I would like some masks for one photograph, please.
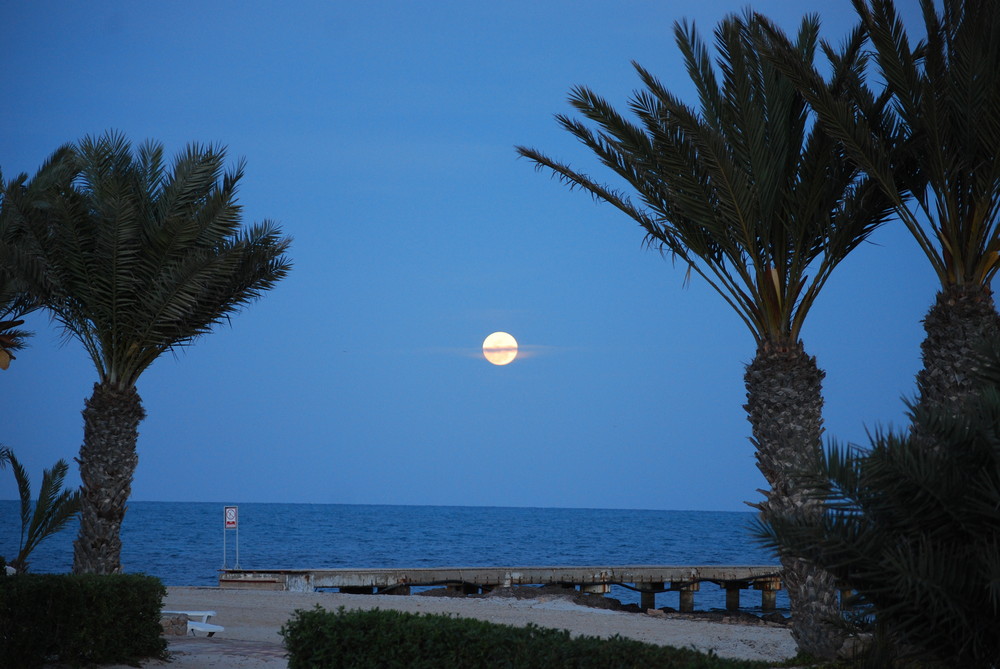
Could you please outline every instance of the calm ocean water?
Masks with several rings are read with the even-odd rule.
[[[537,508],[292,504],[239,503],[239,563],[246,569],[292,568],[577,565],[667,565],[776,564],[768,552],[757,546],[748,529],[753,513],[723,512]],[[144,572],[159,577],[167,585],[217,585],[218,571],[223,565],[223,503],[131,502],[122,528],[123,564],[127,572]],[[31,572],[69,572],[77,523],[45,542],[31,555]],[[10,558],[16,555],[20,530],[18,501],[0,501],[0,554]],[[724,607],[724,591],[706,583],[694,599],[698,610]],[[228,551],[224,564],[234,566],[236,533],[231,529],[225,533]],[[610,595],[625,602],[639,602],[635,592],[616,586]],[[760,604],[758,593],[744,590],[743,607],[751,611]],[[657,606],[679,606],[676,592],[657,595]],[[779,593],[779,610],[788,604]]]

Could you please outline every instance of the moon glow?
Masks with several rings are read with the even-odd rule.
[[[509,334],[505,332],[494,332],[487,337],[483,343],[483,354],[486,359],[494,365],[500,366],[509,364],[516,358],[518,349],[516,340]]]

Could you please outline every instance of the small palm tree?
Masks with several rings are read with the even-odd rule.
[[[561,115],[556,119],[634,189],[642,203],[534,150],[518,146],[518,151],[572,187],[580,187],[624,212],[644,228],[648,240],[685,262],[690,270],[704,278],[740,316],[756,340],[756,356],[746,370],[747,408],[759,467],[771,486],[759,508],[763,517],[821,513],[795,472],[808,470],[822,455],[822,372],[799,338],[805,319],[834,268],[884,220],[890,210],[879,190],[811,118],[809,109],[790,81],[762,56],[770,40],[755,16],[728,16],[715,30],[722,80],[720,84],[707,49],[691,25],[675,24],[675,36],[700,97],[700,109],[689,108],[642,67],[635,65],[646,90],[635,93],[628,106],[639,122],[633,124],[586,87],[573,88],[569,103],[600,128],[595,132],[584,122]],[[786,553],[782,557],[792,605],[794,633],[802,651],[830,657],[841,641],[829,619],[837,616],[835,592],[829,576]],[[841,53],[822,44],[834,73],[826,84],[832,96],[858,84],[865,65],[860,31],[855,31]],[[817,48],[819,24],[817,17],[805,17],[793,47],[796,57],[811,65]]]
[[[225,149],[190,145],[168,169],[164,163],[162,144],[147,141],[133,154],[131,145],[121,134],[109,133],[97,138],[87,137],[60,157],[73,174],[72,186],[62,190],[47,203],[48,219],[31,218],[23,231],[24,259],[19,267],[27,274],[32,267],[41,268],[36,294],[70,336],[81,342],[94,363],[99,377],[84,409],[84,437],[78,460],[82,482],[82,510],[79,536],[74,545],[74,572],[120,573],[120,530],[137,461],[138,426],[145,415],[136,386],[139,376],[163,353],[189,344],[270,289],[291,269],[285,253],[291,243],[270,220],[243,230],[236,191],[244,166],[224,173]]]
[[[0,446],[0,470],[10,465],[17,483],[20,500],[20,510],[21,530],[18,556],[10,562],[11,567],[22,573],[28,570],[28,558],[35,548],[46,538],[61,531],[80,511],[80,501],[79,492],[61,488],[68,469],[67,463],[61,459],[50,469],[44,470],[41,488],[36,502],[32,506],[30,480],[26,471],[9,448]]]
[[[918,404],[958,411],[964,399],[976,390],[977,351],[982,341],[1000,334],[1000,322],[990,284],[1000,268],[1000,104],[1000,4],[994,0],[942,0],[939,14],[933,0],[920,0],[926,36],[912,45],[892,0],[852,0],[871,44],[892,105],[873,115],[859,110],[857,95],[836,96],[826,89],[817,70],[807,67],[787,49],[774,52],[775,64],[793,79],[815,109],[822,124],[884,189],[899,217],[916,240],[940,282],[940,290],[924,321],[926,337],[922,345],[923,368],[918,374]],[[860,87],[854,91],[870,97],[868,89]]]

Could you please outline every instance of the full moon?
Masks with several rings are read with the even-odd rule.
[[[514,337],[505,332],[494,332],[487,337],[483,343],[483,356],[491,363],[499,366],[508,364],[516,358],[518,349],[517,342]]]

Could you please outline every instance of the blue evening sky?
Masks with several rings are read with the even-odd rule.
[[[515,157],[514,144],[531,145],[600,177],[603,168],[554,121],[572,85],[588,85],[622,109],[638,81],[629,61],[642,63],[681,96],[695,103],[671,30],[674,20],[693,19],[707,40],[719,18],[744,6],[734,0],[687,2],[462,2],[33,2],[8,5],[0,18],[0,165],[6,178],[35,170],[58,145],[113,128],[137,143],[154,137],[173,155],[191,141],[223,144],[249,165],[240,191],[247,223],[271,217],[293,238],[294,271],[277,288],[216,332],[155,363],[138,382],[148,417],[141,425],[135,500],[475,505],[740,510],[766,485],[755,464],[745,412],[744,367],[755,355],[752,336],[728,305],[697,278],[684,288],[684,269],[643,246],[642,229],[616,210],[564,187]],[[927,262],[898,222],[881,230],[836,271],[810,316],[803,339],[825,372],[826,436],[866,444],[866,430],[905,423],[902,398],[914,394],[923,316],[935,297],[936,282]],[[82,348],[38,314],[29,322],[37,334],[0,379],[5,389],[1,442],[14,449],[39,485],[42,469],[77,454],[82,437],[81,410],[97,376]],[[854,21],[849,0],[760,0],[752,6],[793,31],[804,11],[820,11],[825,37],[839,43]],[[510,331],[525,349],[513,364],[496,368],[482,359],[480,344],[494,330]],[[0,498],[17,498],[10,472],[0,472]],[[898,0],[914,18],[916,0]]]

